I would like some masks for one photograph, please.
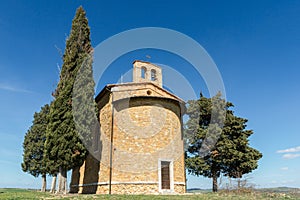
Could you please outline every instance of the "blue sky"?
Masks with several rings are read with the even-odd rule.
[[[82,4],[86,11],[90,26],[92,43],[94,47],[109,37],[126,30],[142,27],[162,27],[172,29],[188,35],[204,47],[216,64],[222,76],[226,90],[227,99],[235,104],[235,114],[249,119],[248,128],[255,130],[250,139],[251,145],[263,153],[263,157],[259,162],[259,168],[249,175],[250,181],[259,187],[272,187],[281,186],[300,187],[300,141],[299,126],[300,70],[300,1],[292,1],[167,1],[154,0],[150,1],[97,1],[33,1],[1,1],[0,12],[0,95],[1,99],[0,110],[0,187],[15,187],[36,188],[40,186],[40,180],[22,172],[20,165],[22,158],[22,143],[24,135],[31,124],[34,112],[39,110],[41,106],[52,101],[51,92],[55,89],[59,75],[58,67],[62,64],[59,48],[63,51],[66,38],[70,31],[72,19],[78,6]],[[198,93],[202,90],[207,95],[207,89],[202,79],[194,75],[194,71],[186,61],[170,53],[151,49],[147,49],[129,53],[122,56],[111,65],[100,82],[97,91],[105,84],[117,82],[121,75],[130,70],[133,59],[147,60],[146,55],[151,55],[150,62],[162,63],[173,67],[185,76],[193,85],[194,90]],[[188,187],[211,188],[211,181],[202,177],[189,177]]]

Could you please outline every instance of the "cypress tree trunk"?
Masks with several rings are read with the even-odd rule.
[[[60,168],[62,167],[59,167],[58,178],[58,185],[55,193],[58,194],[56,193],[60,193],[61,189],[61,183],[60,185],[61,179],[61,175],[60,170],[61,172]]]
[[[45,192],[46,190],[46,174],[43,174],[42,177],[42,185],[41,192]]]
[[[59,169],[59,180],[57,193],[62,193],[66,194],[67,192],[67,170],[65,168],[61,167]]]
[[[66,175],[64,183],[64,194],[67,194],[67,173],[66,171]]]
[[[213,181],[213,192],[217,192],[218,190],[217,178],[217,174],[214,170],[212,173],[214,174],[212,175]]]
[[[241,179],[239,177],[237,181],[238,183],[238,189],[242,188],[241,187]]]
[[[238,183],[238,190],[242,189],[241,188],[241,182],[242,174],[239,169],[239,167],[237,167],[237,171]]]
[[[56,183],[57,175],[55,175],[54,177],[53,175],[51,186],[50,193],[54,193],[56,188]]]

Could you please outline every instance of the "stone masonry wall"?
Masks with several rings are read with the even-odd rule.
[[[119,194],[142,194],[159,193],[159,174],[158,167],[161,160],[172,161],[174,193],[185,193],[185,179],[184,156],[182,135],[181,128],[181,109],[175,98],[154,86],[145,84],[140,86],[135,90],[129,86],[121,86],[113,92],[113,98],[108,91],[98,104],[100,108],[100,121],[101,131],[100,140],[101,147],[99,151],[101,162],[97,163],[97,159],[92,157],[88,157],[83,165],[77,171],[72,173],[72,185],[71,189],[80,193],[88,193],[107,194],[108,190],[110,167],[110,143],[111,127],[113,127],[112,170],[112,193]],[[112,120],[112,104],[114,107],[114,116]],[[73,179],[77,180],[78,184],[74,183]],[[131,96],[136,98],[126,99]],[[164,97],[168,98],[156,98],[154,97]],[[114,104],[111,103],[114,99]],[[113,119],[114,124],[111,123]]]

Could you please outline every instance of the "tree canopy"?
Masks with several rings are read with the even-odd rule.
[[[44,153],[44,145],[46,138],[46,131],[49,120],[48,116],[49,112],[49,105],[47,104],[42,107],[40,111],[34,114],[34,119],[32,125],[27,132],[24,138],[23,145],[23,161],[21,165],[23,171],[29,173],[35,177],[42,175],[43,179],[46,179],[46,174],[50,172],[48,171],[52,166],[47,166],[48,164],[45,158]],[[46,186],[44,184],[41,189],[44,191]]]
[[[257,161],[262,157],[262,154],[257,150],[249,146],[249,141],[248,137],[253,134],[253,130],[246,130],[247,119],[235,116],[233,111],[229,108],[233,107],[233,103],[227,102],[221,98],[221,93],[211,98],[206,98],[201,94],[199,100],[192,100],[188,102],[188,107],[187,112],[189,119],[186,124],[185,133],[188,139],[188,145],[186,155],[186,166],[189,173],[197,176],[202,175],[213,179],[213,191],[218,191],[217,179],[222,173],[226,176],[234,178],[241,178],[243,174],[249,173],[258,167]]]
[[[90,37],[90,30],[84,9],[79,7],[72,22],[72,26],[70,34],[67,40],[63,59],[63,63],[60,75],[60,79],[56,89],[53,95],[55,99],[54,100],[50,107],[49,119],[50,119],[47,131],[45,147],[46,151],[46,155],[50,161],[55,161],[58,165],[60,170],[60,174],[65,180],[59,179],[59,192],[65,191],[66,179],[66,172],[71,169],[77,166],[81,166],[88,152],[81,139],[80,134],[77,129],[74,121],[72,107],[73,103],[72,99],[73,93],[73,86],[75,82],[78,71],[84,62],[92,52]],[[86,80],[93,83],[87,85],[91,87],[94,87],[93,79]],[[86,65],[86,67],[91,67],[90,65]]]

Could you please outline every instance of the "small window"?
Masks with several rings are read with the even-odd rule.
[[[165,161],[161,161],[161,188],[164,189],[170,189],[170,162]]]
[[[157,79],[156,71],[153,69],[151,71],[151,81],[156,81]]]
[[[141,69],[141,78],[145,79],[146,75],[146,69],[147,68],[143,67]]]

